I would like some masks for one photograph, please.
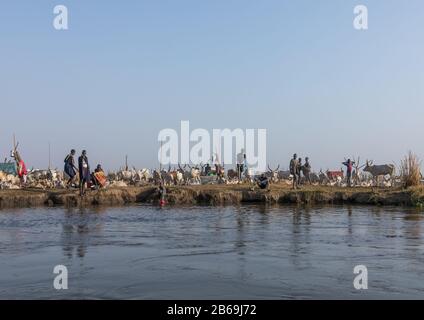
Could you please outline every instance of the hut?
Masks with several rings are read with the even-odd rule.
[[[7,174],[17,175],[16,165],[15,162],[9,162],[7,163],[0,163],[0,172]]]

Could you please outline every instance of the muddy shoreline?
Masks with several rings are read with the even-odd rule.
[[[350,204],[404,206],[422,206],[424,202],[424,187],[405,190],[382,189],[376,188],[362,188],[308,187],[295,191],[286,186],[273,186],[270,191],[258,190],[251,190],[248,186],[240,185],[208,185],[200,186],[168,187],[166,199],[168,205],[236,205],[246,203],[285,204]],[[137,203],[158,204],[159,196],[155,187],[147,186],[145,187],[130,187],[88,191],[84,197],[80,197],[77,190],[39,190],[35,189],[19,190],[0,190],[0,209],[51,206],[77,207],[82,206],[116,206]]]

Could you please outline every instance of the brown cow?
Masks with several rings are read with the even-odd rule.
[[[326,174],[327,174],[328,179],[332,181],[336,180],[339,176],[342,180],[344,178],[344,174],[343,170],[337,171],[333,171],[327,170]]]

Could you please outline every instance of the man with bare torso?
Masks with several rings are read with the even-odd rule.
[[[297,154],[294,154],[292,159],[291,159],[289,167],[290,173],[293,177],[293,184],[292,188],[295,189],[298,187],[298,183],[299,183],[298,179],[299,179],[298,173],[298,169],[299,163],[297,158]]]

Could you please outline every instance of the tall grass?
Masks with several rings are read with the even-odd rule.
[[[408,155],[401,161],[400,170],[400,174],[402,182],[404,188],[420,185],[421,181],[421,175],[420,170],[421,162],[417,156],[410,151],[409,151]]]

